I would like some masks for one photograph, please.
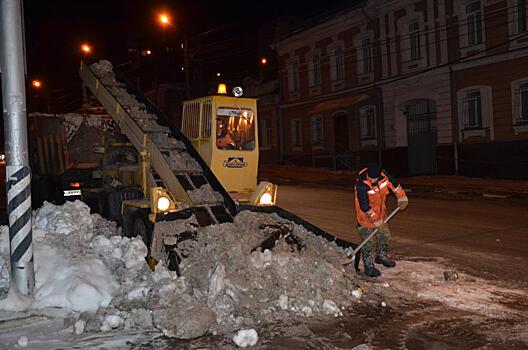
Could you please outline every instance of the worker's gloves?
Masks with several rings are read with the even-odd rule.
[[[408,198],[407,196],[403,196],[403,197],[398,198],[398,206],[400,209],[402,211],[406,209],[408,205]]]
[[[385,231],[387,227],[387,225],[383,220],[379,220],[374,222],[375,227],[379,230],[377,231]]]

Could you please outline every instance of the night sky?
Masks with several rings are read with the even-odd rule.
[[[188,1],[106,0],[77,1],[55,0],[29,0],[24,2],[25,22],[28,68],[28,79],[41,79],[51,94],[52,104],[61,111],[75,108],[79,103],[79,91],[80,81],[76,73],[82,55],[79,49],[81,43],[88,42],[93,45],[94,52],[89,56],[90,61],[105,58],[116,65],[123,64],[124,71],[129,60],[128,48],[135,46],[141,48],[154,48],[164,45],[178,48],[184,33],[191,38],[190,47],[195,51],[196,61],[202,61],[205,79],[215,71],[220,71],[228,78],[238,79],[258,70],[258,59],[273,37],[269,26],[280,18],[293,17],[303,19],[351,2],[340,0],[320,2],[272,0],[264,2],[258,1],[214,1],[196,0]],[[172,25],[164,31],[158,24],[156,15],[165,10],[171,15]],[[173,80],[183,79],[182,74],[171,76]],[[198,35],[212,29],[212,33],[202,36]]]

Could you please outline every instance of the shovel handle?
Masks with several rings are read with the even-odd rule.
[[[352,259],[365,244],[378,232],[378,228],[376,228],[360,245],[356,247],[354,251],[351,254],[347,255],[347,259],[351,259],[353,260],[347,262],[342,265],[345,266],[353,262],[354,260]],[[384,224],[388,222],[400,209],[399,207],[396,207],[391,213],[383,222]]]

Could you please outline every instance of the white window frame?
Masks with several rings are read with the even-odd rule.
[[[302,150],[303,141],[302,132],[302,119],[298,118],[295,118],[290,121],[291,136],[290,145],[293,151],[294,150]],[[296,128],[298,124],[299,129],[298,130],[298,134]],[[294,140],[298,137],[298,140]],[[298,142],[293,142],[296,141]]]
[[[308,86],[311,88],[321,85],[321,56],[319,50],[315,51],[311,51],[306,57],[307,64],[308,70]]]
[[[259,141],[259,145],[261,150],[268,150],[272,148],[272,137],[273,132],[272,131],[272,123],[271,119],[265,118],[263,118],[259,120],[260,132],[261,130]]]
[[[523,105],[523,101],[522,94],[528,94],[528,77],[516,80],[511,83],[512,109],[512,126],[514,130],[515,135],[528,132],[528,97],[525,105]],[[520,91],[522,84],[526,86],[522,87],[524,91]]]
[[[514,38],[524,35],[528,32],[528,2],[525,2],[524,17],[526,21],[526,27],[523,31],[519,29],[519,17],[518,4],[519,0],[508,0],[507,3],[508,12],[509,34],[510,41],[509,48],[514,49],[526,46],[528,46],[528,42],[525,38],[519,41]]]
[[[324,143],[324,121],[323,116],[319,114],[320,115],[317,115],[311,116],[310,120],[311,126],[311,144],[314,146],[322,146]],[[320,122],[320,128],[318,131],[316,128],[317,125],[316,121],[319,120]],[[317,138],[316,134],[318,134],[319,138]]]
[[[374,72],[375,68],[374,63],[374,52],[373,48],[375,47],[376,41],[375,43],[374,32],[371,30],[365,30],[359,35],[355,37],[354,41],[354,45],[357,49],[356,50],[356,66],[358,79],[358,83],[368,83],[373,81],[374,77]],[[370,45],[369,49],[370,58],[365,57],[364,45],[365,40],[370,40]],[[365,59],[369,59],[370,71],[365,71]]]
[[[366,105],[359,108],[360,132],[360,140],[362,146],[371,145],[377,145],[377,120],[376,105]],[[370,111],[372,114],[370,115],[372,126],[372,132],[370,135],[368,132],[368,120]]]
[[[427,62],[427,51],[425,47],[427,42],[425,26],[424,15],[422,12],[410,12],[409,10],[408,14],[398,19],[398,25],[400,36],[400,46],[401,68],[401,73],[407,73],[416,70],[426,68]],[[410,30],[410,26],[413,22],[418,24],[418,38],[419,45],[418,49],[419,55],[419,59],[411,59],[411,43],[412,39]]]
[[[482,0],[474,0],[472,1],[467,1],[465,7],[465,17],[467,28],[467,34],[468,46],[472,47],[477,46],[483,44],[483,33],[484,29],[483,16]],[[478,2],[478,9],[470,11],[469,13],[468,8],[471,6],[477,5]]]
[[[458,91],[457,95],[458,105],[458,116],[460,137],[462,140],[471,137],[479,136],[486,137],[489,131],[490,140],[494,140],[493,119],[493,111],[492,90],[490,86],[471,86]],[[481,124],[479,128],[466,128],[467,120],[469,116],[469,105],[466,103],[468,95],[475,92],[479,92],[480,96]]]
[[[467,56],[470,52],[484,50],[486,46],[485,14],[484,9],[484,0],[460,0],[458,7],[459,39],[461,56],[463,57]],[[468,14],[466,11],[468,5],[470,5],[479,1],[480,9],[481,37],[482,43],[470,44],[469,38],[470,32]],[[480,55],[484,56],[485,52],[483,51]],[[474,57],[478,57],[478,55]]]
[[[370,38],[365,38],[362,40],[361,49],[360,47],[362,59],[361,60],[361,73],[366,74],[371,73],[373,70],[372,53],[372,49],[373,43]]]
[[[333,84],[341,82],[345,80],[345,58],[344,41],[335,41],[327,47],[328,56],[329,60],[330,75],[330,79]],[[337,49],[341,49],[341,62],[337,62],[339,57],[335,54]],[[340,66],[341,76],[338,76],[338,65]]]
[[[419,61],[422,57],[421,46],[420,34],[421,32],[420,23],[418,19],[408,22],[409,48],[410,52],[409,53],[409,62]],[[417,25],[417,30],[411,30],[411,25]],[[412,57],[414,53],[416,53],[416,57]]]
[[[297,59],[293,59],[289,60],[287,65],[288,79],[288,92],[291,94],[297,93],[299,90],[299,60]]]

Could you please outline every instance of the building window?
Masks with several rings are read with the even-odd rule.
[[[296,62],[291,62],[288,67],[288,86],[289,92],[294,92],[298,91],[299,84],[298,79],[298,63]]]
[[[343,65],[344,63],[343,52],[342,48],[335,48],[334,51],[332,67],[332,80],[334,81],[338,81],[343,79],[344,73],[344,69]]]
[[[360,118],[360,132],[361,140],[371,140],[376,139],[376,129],[375,110],[375,106],[367,106],[360,108],[359,112]]]
[[[471,91],[466,93],[463,100],[464,106],[464,110],[463,123],[464,129],[482,129],[482,114],[481,95],[481,91]]]
[[[410,45],[410,61],[415,61],[420,59],[421,58],[420,49],[420,39],[419,24],[418,20],[416,20],[408,24],[409,37]]]
[[[522,33],[526,31],[527,29],[527,9],[526,0],[517,0],[516,9],[517,18],[516,19],[517,33]]]
[[[475,1],[466,5],[465,9],[466,15],[467,24],[468,46],[473,46],[478,45],[483,43],[482,22],[482,16],[481,5],[480,1]]]
[[[372,71],[372,46],[369,38],[362,40],[362,73],[368,73]]]
[[[528,81],[523,81],[514,85],[514,121],[514,125],[524,125],[528,124]]]
[[[271,148],[272,142],[272,127],[271,120],[267,119],[261,119],[260,122],[260,139],[259,141],[260,147],[265,149],[267,148]]]
[[[291,146],[294,147],[298,147],[302,145],[302,138],[301,121],[300,119],[296,119],[291,121]]]
[[[455,7],[454,0],[446,0],[446,11],[447,15],[454,15],[455,11]]]
[[[313,54],[309,59],[308,63],[309,67],[308,74],[309,86],[312,87],[319,85],[321,82],[321,77],[320,56],[317,54]]]
[[[323,118],[320,116],[315,116],[311,118],[311,134],[312,144],[315,145],[322,144],[323,142]]]

